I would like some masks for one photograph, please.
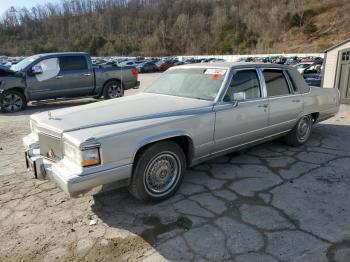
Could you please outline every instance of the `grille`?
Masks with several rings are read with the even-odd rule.
[[[41,155],[54,161],[58,161],[63,158],[62,146],[60,138],[48,135],[43,133],[38,133],[40,148],[40,153]]]

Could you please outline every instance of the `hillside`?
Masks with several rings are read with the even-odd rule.
[[[59,5],[49,4],[29,9],[13,8],[6,13],[0,23],[0,54],[15,55],[28,55],[34,53],[56,51],[85,51],[95,55],[127,55],[154,56],[184,54],[228,54],[294,52],[322,52],[325,48],[350,37],[350,2],[346,0],[224,0],[107,0],[62,0]]]
[[[292,53],[297,52],[323,52],[326,48],[350,38],[350,1],[346,0],[340,0],[336,1],[332,0],[320,1],[321,3],[317,4],[316,1],[309,1],[306,5],[306,9],[314,10],[316,15],[312,17],[312,22],[316,25],[317,31],[308,35],[297,29],[292,29],[283,33],[280,39],[281,41],[273,46],[269,51],[288,52]]]

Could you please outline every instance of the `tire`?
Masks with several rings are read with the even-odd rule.
[[[1,99],[0,103],[1,107],[1,111],[8,113],[11,113],[21,111],[25,109],[27,104],[26,98],[25,98],[24,94],[18,91],[12,90],[8,90],[10,91],[5,91]]]
[[[103,92],[104,99],[111,99],[120,97],[124,96],[124,90],[119,81],[110,81],[106,83],[104,87]]]
[[[299,120],[295,126],[286,137],[285,140],[288,145],[293,146],[299,146],[305,144],[309,138],[312,130],[313,121],[311,115],[306,115],[299,119]]]
[[[157,143],[145,148],[140,154],[140,155],[136,162],[131,180],[128,188],[130,193],[136,198],[142,201],[160,201],[170,197],[171,196],[176,193],[182,182],[186,168],[186,159],[183,151],[179,145],[170,141],[166,141]]]

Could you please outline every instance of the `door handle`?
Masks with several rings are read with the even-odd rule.
[[[298,103],[302,100],[298,99],[294,99],[296,100],[292,100],[292,102],[297,103]]]
[[[91,76],[91,74],[90,73],[86,73],[81,76]]]
[[[257,106],[260,108],[267,108],[268,106],[268,104],[261,104]]]
[[[58,75],[57,74],[56,79],[60,79],[64,77],[62,75]]]

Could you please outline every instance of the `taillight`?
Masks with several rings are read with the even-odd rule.
[[[138,71],[136,68],[132,69],[131,74],[132,72],[132,74],[135,78],[137,81],[138,77]]]

